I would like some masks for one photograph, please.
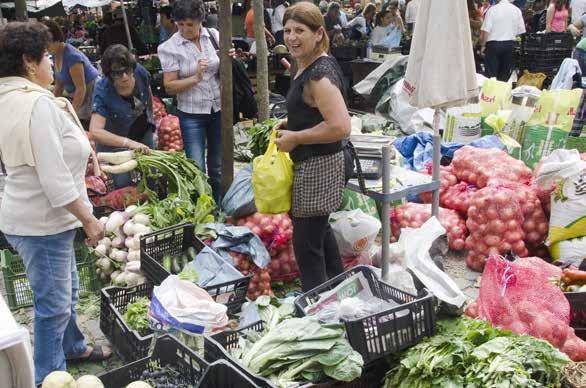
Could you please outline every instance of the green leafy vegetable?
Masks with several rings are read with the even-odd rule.
[[[239,341],[239,349],[233,351],[233,356],[253,372],[269,378],[278,385],[284,387],[293,382],[300,381],[308,381],[317,382],[327,376],[340,381],[352,381],[359,377],[362,372],[363,360],[360,354],[354,351],[345,338],[345,328],[339,324],[322,324],[313,317],[287,319],[277,324],[262,337],[256,338],[250,335],[241,337]],[[274,314],[278,315],[278,308],[274,308],[266,298],[261,300],[262,307],[272,314],[268,321],[275,321]]]
[[[179,274],[178,276],[180,279],[189,281],[193,283],[198,284],[197,283],[199,279],[199,275],[195,268],[191,266],[186,266]]]
[[[264,154],[268,146],[270,135],[273,127],[277,124],[278,120],[276,119],[268,119],[249,128],[249,133],[250,139],[248,145],[248,150],[250,150],[252,156],[249,161],[252,161],[256,157]]]
[[[465,318],[459,318],[438,323],[438,332],[434,337],[428,338],[399,356],[400,363],[388,372],[385,381],[385,388],[463,387],[470,388],[493,387],[560,387],[560,369],[570,361],[567,357],[545,341],[529,336],[515,336],[511,332],[491,327],[487,322]]]
[[[126,311],[123,316],[125,322],[132,330],[136,330],[141,336],[147,335],[150,332],[147,315],[150,307],[150,300],[145,297],[136,299],[133,303],[128,304]]]

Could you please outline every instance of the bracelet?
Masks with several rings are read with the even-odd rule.
[[[123,143],[122,147],[125,148],[128,146],[129,140],[128,138],[125,138]]]

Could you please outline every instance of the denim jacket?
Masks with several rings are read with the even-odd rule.
[[[130,102],[126,101],[119,95],[110,79],[106,77],[102,77],[96,84],[94,92],[92,112],[97,113],[106,118],[105,130],[115,134],[126,137],[136,117]],[[138,63],[134,72],[138,91],[138,97],[146,108],[148,124],[154,124],[153,116],[149,99],[150,99],[149,87],[150,83],[150,75],[146,69]]]

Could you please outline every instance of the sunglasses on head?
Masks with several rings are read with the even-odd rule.
[[[122,78],[125,74],[129,76],[133,75],[134,71],[135,70],[131,67],[124,67],[126,68],[116,69],[112,69],[110,73],[110,76],[114,79]]]

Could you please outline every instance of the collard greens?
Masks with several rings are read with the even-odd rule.
[[[254,373],[267,377],[280,386],[286,386],[292,382],[309,381],[314,382],[323,381],[328,377],[341,381],[352,381],[361,376],[363,364],[363,360],[360,354],[353,350],[345,337],[345,328],[339,324],[322,324],[313,317],[284,319],[260,338],[250,334],[240,339],[239,348],[233,352],[233,356]]]

